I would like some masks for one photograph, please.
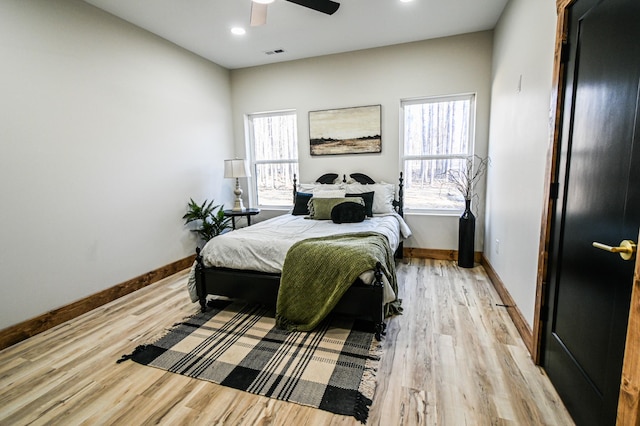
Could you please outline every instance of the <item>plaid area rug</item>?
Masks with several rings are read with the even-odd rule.
[[[379,359],[379,344],[375,341],[372,326],[367,323],[340,317],[329,317],[312,332],[288,332],[275,326],[274,313],[262,307],[223,300],[213,300],[209,311],[195,315],[184,322],[177,324],[163,337],[153,344],[140,346],[130,355],[125,355],[118,362],[131,359],[139,363],[260,395],[309,406],[342,415],[352,416],[365,424],[375,388],[375,372]]]

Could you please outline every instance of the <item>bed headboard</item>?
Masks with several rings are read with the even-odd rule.
[[[397,199],[393,199],[393,206],[399,215],[403,217],[403,173],[400,171]],[[376,182],[366,174],[360,173],[353,173],[348,176],[357,182],[364,185],[369,184],[375,184]],[[327,184],[334,184],[339,175],[336,173],[326,173],[316,179],[316,183]],[[293,182],[293,198],[295,204],[295,200],[297,191],[297,175],[294,173]],[[347,183],[346,175],[343,175],[342,183]]]
[[[317,179],[316,178],[316,183],[325,184],[333,184],[338,177],[338,174],[334,173],[328,173],[321,176]]]
[[[350,174],[350,177],[356,181],[361,184],[374,184],[375,182],[373,179],[366,175],[361,173],[352,173],[354,174]]]

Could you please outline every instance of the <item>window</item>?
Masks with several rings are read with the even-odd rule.
[[[293,205],[293,175],[298,173],[297,125],[295,110],[286,112],[280,112],[252,114],[247,117],[249,143],[251,147],[252,176],[254,201],[260,207],[284,207]]]
[[[403,100],[401,104],[403,140],[401,151],[402,164],[404,172],[404,203],[406,209],[430,212],[458,212],[464,210],[464,198],[447,176],[447,171],[465,169],[467,162],[467,158],[473,154],[473,136],[475,109],[473,94],[464,95]]]

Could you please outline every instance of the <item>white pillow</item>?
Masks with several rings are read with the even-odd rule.
[[[298,192],[312,193],[313,194],[320,191],[344,190],[344,184],[327,184],[314,183],[310,184],[298,184]]]
[[[394,212],[393,204],[395,193],[395,185],[386,183],[367,184],[351,183],[346,185],[346,193],[355,194],[364,193],[374,191],[374,197],[372,210],[373,214],[382,214]]]
[[[344,198],[346,193],[347,192],[343,189],[341,190],[326,190],[316,191],[312,192],[313,196],[313,198]]]

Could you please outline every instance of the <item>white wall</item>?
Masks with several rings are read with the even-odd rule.
[[[229,73],[228,71],[77,0],[3,0],[0,4],[0,147],[0,200],[0,329],[69,303],[192,254],[195,243],[192,235],[184,228],[181,217],[189,197],[230,200],[231,183],[222,181],[222,159],[233,155]]]
[[[481,32],[471,34],[288,62],[231,71],[234,132],[237,154],[244,155],[244,116],[250,113],[289,109],[297,110],[300,172],[300,182],[310,182],[323,173],[332,172],[343,174],[358,172],[368,173],[374,179],[397,183],[400,169],[399,158],[399,116],[400,100],[407,98],[474,92],[477,96],[476,153],[486,155],[488,137],[492,32]],[[382,104],[382,153],[323,157],[310,157],[309,146],[308,111],[369,105]],[[405,246],[440,249],[457,249],[458,216],[431,216],[406,213],[406,219],[415,234]],[[479,217],[476,248],[482,248],[482,217]],[[268,217],[270,212],[262,212],[260,218]]]
[[[549,144],[550,102],[556,19],[555,0],[510,0],[496,28],[493,56],[491,124],[489,152],[492,162],[487,179],[487,214],[484,252],[531,326],[533,322],[542,209],[545,204],[543,197],[546,157]]]

